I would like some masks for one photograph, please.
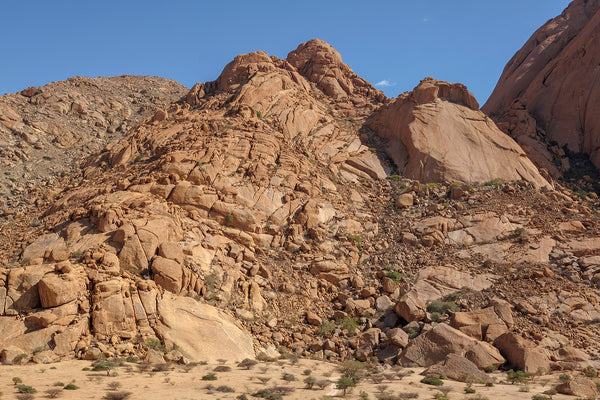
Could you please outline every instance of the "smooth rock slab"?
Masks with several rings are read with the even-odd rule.
[[[165,341],[177,345],[179,350],[191,360],[202,361],[214,361],[218,359],[225,359],[231,361],[240,361],[246,358],[255,358],[252,336],[238,327],[232,317],[220,310],[207,304],[200,303],[190,297],[178,297],[165,292],[162,299],[158,303],[158,311],[161,321],[157,326],[156,331]]]

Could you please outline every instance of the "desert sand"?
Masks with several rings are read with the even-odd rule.
[[[248,370],[229,362],[210,363],[189,368],[174,364],[164,371],[141,371],[139,364],[126,362],[109,372],[85,370],[91,368],[92,362],[75,360],[45,365],[0,365],[0,399],[16,399],[18,394],[13,378],[21,378],[22,384],[34,387],[37,391],[33,398],[49,398],[49,390],[62,388],[58,383],[66,384],[73,383],[79,389],[59,391],[56,398],[67,399],[99,399],[122,392],[132,392],[127,398],[148,400],[159,399],[235,399],[244,394],[250,399],[260,390],[284,387],[294,389],[291,393],[284,395],[283,399],[323,399],[336,397],[344,398],[342,391],[335,388],[335,383],[339,378],[338,364],[302,359],[298,360],[280,360],[273,362],[260,362]],[[507,383],[505,373],[495,372],[493,376],[497,382],[491,387],[479,384],[472,385],[476,393],[467,395],[464,391],[465,383],[444,380],[444,387],[451,387],[448,399],[531,399],[533,395],[541,393],[558,384],[558,374],[538,377],[527,385]],[[359,399],[361,392],[367,392],[369,400],[381,397],[382,390],[396,396],[408,396],[392,398],[408,398],[409,393],[418,394],[418,399],[433,399],[440,391],[437,387],[420,383],[422,368],[384,369],[384,375],[392,378],[376,384],[366,377],[361,379],[356,388],[345,395],[346,399]],[[316,385],[312,390],[306,390],[304,380],[309,372],[317,381],[326,380],[332,381],[323,390]],[[208,381],[201,378],[211,373],[217,376],[216,380]],[[285,373],[295,376],[296,381],[287,381],[282,378]],[[232,370],[224,372],[215,372],[214,368],[228,366]],[[553,399],[568,399],[574,397],[554,394]],[[234,392],[218,391],[219,387],[230,387]],[[398,373],[405,376],[399,378]]]

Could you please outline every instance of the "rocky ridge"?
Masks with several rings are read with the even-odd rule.
[[[101,150],[108,142],[122,136],[140,121],[183,97],[188,90],[174,81],[162,78],[135,76],[121,76],[109,78],[74,77],[62,82],[54,82],[42,87],[30,87],[18,93],[0,96],[0,166],[3,172],[0,176],[0,210],[7,212],[20,212],[30,205],[29,198],[42,188],[53,187],[57,188],[74,181],[69,175],[82,159]]]
[[[164,360],[214,359],[219,352],[243,359],[247,356],[277,357],[278,351],[334,360],[351,358],[422,365],[457,363],[479,370],[508,363],[530,371],[567,368],[581,369],[598,359],[593,349],[577,350],[597,341],[600,304],[594,288],[600,281],[597,196],[582,200],[557,184],[554,191],[532,166],[522,163],[517,168],[528,168],[529,175],[514,181],[499,180],[493,168],[488,182],[480,175],[471,182],[442,182],[421,182],[393,173],[397,167],[385,152],[388,137],[377,135],[389,124],[369,125],[367,118],[385,119],[384,110],[395,105],[344,65],[339,54],[323,41],[314,40],[300,46],[283,61],[260,51],[236,57],[216,81],[196,85],[183,100],[157,112],[83,164],[77,176],[81,183],[61,192],[46,209],[38,227],[25,227],[10,219],[2,224],[3,238],[21,236],[26,244],[5,241],[0,280],[3,360],[42,361],[75,354],[82,358],[136,354],[160,360],[150,349],[157,339],[171,352],[157,355]],[[426,79],[429,90],[399,97],[398,103],[417,96],[420,105],[463,113],[477,107],[464,87]],[[178,334],[184,325],[202,327],[207,338],[236,337],[201,346],[190,336]],[[525,159],[516,144],[507,138],[503,146],[519,160]],[[217,328],[199,322],[208,314]],[[215,330],[227,321],[227,332]],[[176,318],[183,311],[186,321]]]

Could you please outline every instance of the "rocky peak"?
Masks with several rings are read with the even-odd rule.
[[[465,106],[473,110],[479,110],[479,105],[474,95],[469,91],[465,85],[458,83],[451,83],[437,80],[428,76],[427,78],[423,79],[417,87],[413,89],[411,98],[418,104],[424,104],[433,102],[438,99],[449,101],[461,105]]]
[[[382,101],[386,98],[384,94],[354,73],[350,67],[343,62],[340,54],[329,44],[319,39],[314,39],[302,44],[295,50],[289,53],[286,60],[297,69],[299,73],[318,86],[327,95],[337,99],[352,96],[363,96],[373,100]]]
[[[245,83],[258,73],[267,73],[274,72],[277,68],[268,54],[262,51],[258,51],[250,53],[238,55],[226,66],[217,80],[217,85],[220,90],[229,90],[235,88],[239,85]]]

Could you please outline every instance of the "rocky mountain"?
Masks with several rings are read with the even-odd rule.
[[[3,216],[0,276],[0,344],[2,359],[41,362],[71,356],[92,359],[100,356],[141,355],[151,362],[278,357],[281,352],[335,360],[354,358],[425,366],[462,364],[470,371],[496,367],[507,363],[531,372],[562,368],[582,369],[596,361],[600,302],[596,289],[600,279],[598,197],[579,198],[559,184],[551,187],[511,138],[504,136],[478,109],[475,98],[462,85],[426,79],[413,91],[390,100],[351,70],[329,44],[316,39],[301,45],[282,60],[260,51],[235,57],[216,81],[196,84],[185,97],[148,117],[82,163],[72,174],[78,183],[45,198],[37,227],[24,224],[28,214]]]
[[[545,168],[552,176],[557,177],[569,169],[575,160],[574,153],[585,153],[596,168],[600,167],[600,121],[597,114],[600,98],[600,87],[597,82],[600,47],[597,39],[600,32],[600,0],[574,0],[561,15],[549,21],[539,29],[532,36],[507,64],[492,95],[482,109],[496,121],[502,129],[515,139],[538,166]]]
[[[187,93],[187,89],[174,81],[160,78],[136,76],[122,76],[110,78],[94,78],[76,77],[60,82],[53,82],[41,88],[31,87],[15,94],[8,94],[0,97],[0,166],[3,172],[0,176],[0,211],[16,212],[23,211],[30,203],[29,198],[42,188],[60,186],[62,181],[70,182],[71,171],[82,159],[101,150],[109,141],[123,136],[127,130],[148,116],[178,100]]]

